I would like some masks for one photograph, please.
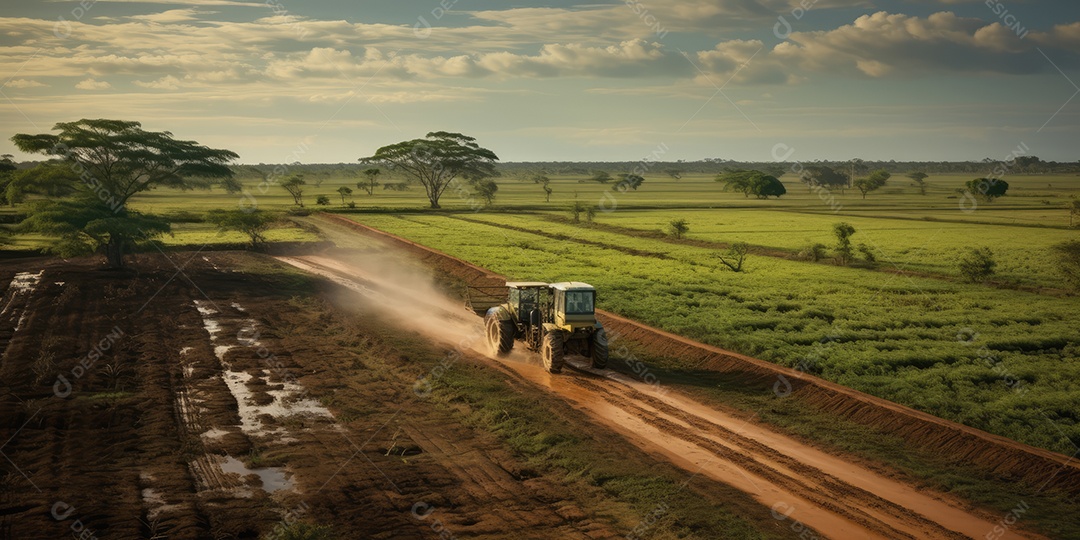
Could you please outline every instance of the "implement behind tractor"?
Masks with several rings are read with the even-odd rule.
[[[578,354],[590,358],[592,367],[599,369],[605,368],[608,360],[608,343],[603,327],[595,318],[595,288],[588,284],[577,282],[566,282],[550,284],[541,282],[507,282],[506,287],[469,287],[469,306],[476,314],[484,317],[488,344],[495,355],[504,356],[512,350],[515,340],[522,341],[529,350],[540,352],[544,366],[550,373],[559,373],[563,367],[565,354]]]

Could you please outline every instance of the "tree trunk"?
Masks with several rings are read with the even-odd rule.
[[[109,269],[121,269],[124,267],[123,256],[123,246],[124,240],[121,238],[111,237],[105,247],[108,266]]]

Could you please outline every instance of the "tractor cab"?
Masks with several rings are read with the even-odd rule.
[[[527,321],[532,325],[538,325],[543,319],[544,312],[550,309],[551,297],[549,285],[543,282],[507,282],[507,303],[515,315],[515,319],[519,321]]]
[[[554,324],[566,330],[572,332],[580,328],[591,327],[596,325],[595,312],[595,299],[596,291],[594,287],[588,284],[580,282],[561,282],[550,285],[554,298]]]

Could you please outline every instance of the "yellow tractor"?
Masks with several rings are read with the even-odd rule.
[[[507,282],[505,287],[471,287],[469,293],[469,306],[476,314],[484,316],[487,340],[493,354],[504,356],[512,350],[515,340],[523,341],[527,349],[540,352],[544,367],[551,373],[559,373],[563,367],[565,354],[578,354],[590,358],[592,367],[602,369],[606,367],[609,352],[607,338],[602,325],[595,318],[595,288],[585,283],[577,282],[546,283],[542,282]]]

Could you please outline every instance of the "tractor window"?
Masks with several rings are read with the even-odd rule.
[[[592,314],[594,311],[593,301],[595,292],[591,291],[568,291],[565,293],[566,301],[566,314]]]
[[[518,305],[519,300],[520,290],[515,288],[511,288],[508,292],[508,300],[511,305],[514,306]]]

